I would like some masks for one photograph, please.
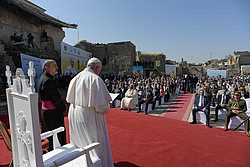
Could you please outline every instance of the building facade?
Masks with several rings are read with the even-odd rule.
[[[152,75],[159,76],[164,75],[165,73],[166,55],[162,54],[144,54],[139,51],[137,52],[137,56],[135,64],[137,66],[143,66],[143,73],[145,77],[148,77]]]
[[[250,65],[250,52],[248,51],[235,51],[234,53],[233,51],[233,56],[229,56],[228,59],[228,64],[231,65],[238,65],[239,69],[241,65]]]
[[[36,56],[42,58],[52,58],[56,60],[60,63],[60,58],[61,42],[65,36],[65,32],[63,31],[62,27],[69,28],[75,28],[78,26],[75,24],[68,24],[46,14],[45,12],[46,10],[38,6],[27,0],[0,0],[0,40],[1,50],[6,52],[1,52],[0,58],[4,60],[7,55],[11,57],[21,53],[28,54],[32,56]],[[28,39],[30,39],[29,34],[33,35],[33,40],[31,45]],[[14,63],[18,66],[21,64]],[[1,67],[1,74],[3,69]],[[18,60],[13,62],[19,62]],[[14,67],[10,69],[16,69]]]
[[[125,75],[131,75],[132,73],[132,67],[134,64],[136,57],[136,47],[132,42],[128,41],[103,44],[93,44],[86,41],[82,41],[77,44],[74,46],[82,49],[92,53],[93,57],[97,57],[101,60],[103,65],[102,74]]]

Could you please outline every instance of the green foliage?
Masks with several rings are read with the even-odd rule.
[[[143,56],[147,55],[152,56],[167,56],[162,53],[158,54],[154,53],[144,53],[140,54]]]

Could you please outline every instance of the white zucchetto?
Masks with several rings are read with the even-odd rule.
[[[97,58],[91,58],[91,60],[90,58],[87,64],[87,65],[95,63],[101,63],[101,61]]]

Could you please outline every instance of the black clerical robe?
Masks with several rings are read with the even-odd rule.
[[[65,127],[64,122],[64,118],[63,113],[66,109],[66,107],[62,100],[55,81],[54,82],[53,76],[48,73],[44,72],[41,77],[38,83],[38,87],[37,88],[39,96],[42,101],[41,118],[41,124],[42,132],[53,130],[59,127]],[[64,131],[59,133],[58,134],[58,138],[61,145],[67,144],[66,143],[66,132]],[[53,149],[53,140],[51,136],[50,138],[48,138],[50,143],[49,147],[49,151]]]

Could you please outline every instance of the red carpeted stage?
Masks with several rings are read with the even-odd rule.
[[[146,115],[142,113],[138,113],[121,110],[113,108],[107,116],[107,121],[111,145],[115,166],[120,167],[132,167],[141,166],[150,167],[183,166],[187,167],[200,166],[204,167],[208,166],[233,167],[246,167],[250,166],[250,139],[244,133],[231,131],[225,132],[220,128],[214,128],[210,129],[203,125],[191,125],[187,122],[169,118]],[[2,140],[0,140],[0,167],[7,167],[11,159],[11,154],[5,146]],[[68,117],[65,117],[66,128],[68,132]],[[0,116],[1,120],[6,119],[6,116]]]

